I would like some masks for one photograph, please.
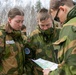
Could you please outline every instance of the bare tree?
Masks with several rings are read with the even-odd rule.
[[[42,4],[41,4],[40,0],[38,0],[36,3],[36,8],[35,6],[37,13],[41,8]]]

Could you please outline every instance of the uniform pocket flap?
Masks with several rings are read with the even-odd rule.
[[[53,43],[53,45],[58,45],[66,41],[67,37],[68,36],[64,36],[64,37],[60,39]]]
[[[64,37],[60,39],[53,43],[54,49],[54,50],[58,49],[59,51],[60,47],[60,44],[66,41],[67,37],[68,36],[64,36]]]

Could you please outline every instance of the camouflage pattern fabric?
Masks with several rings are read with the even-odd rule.
[[[5,25],[2,30],[1,28],[0,31],[0,75],[22,75],[24,70],[25,57],[23,47],[23,42],[22,41],[24,40],[21,39],[22,35],[21,37],[21,32],[19,31],[15,31],[10,28],[9,25]]]
[[[52,31],[48,31],[50,32],[46,34],[48,35],[44,35],[43,32],[43,30],[42,32],[39,28],[35,30],[31,33],[30,38],[28,42],[30,47],[35,51],[35,54],[33,54],[35,60],[36,59],[41,58],[51,61],[55,62],[55,56],[54,58],[55,53],[54,55],[54,49],[52,43],[56,41],[58,38],[59,33],[60,29],[55,29],[55,31],[52,27],[51,30]],[[27,65],[28,64],[32,66],[27,66],[28,70],[27,68],[28,71],[27,72],[28,74],[26,75],[43,75],[42,68],[41,68],[37,65],[31,61],[28,61]],[[49,34],[50,34],[50,35],[49,36]]]
[[[67,20],[66,20],[64,25],[63,26],[62,30],[60,32],[59,36],[59,40],[54,43],[54,45],[55,49],[56,49],[60,50],[58,52],[58,54],[59,68],[55,71],[49,74],[52,75],[76,75],[76,6],[68,13],[67,18]]]

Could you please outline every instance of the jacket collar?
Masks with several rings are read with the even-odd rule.
[[[74,6],[69,12],[67,15],[67,19],[64,24],[70,20],[71,19],[75,17],[76,17],[76,6]]]
[[[13,30],[8,22],[3,28],[7,33],[12,33],[13,31]]]

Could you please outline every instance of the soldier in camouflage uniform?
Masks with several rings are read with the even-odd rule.
[[[48,13],[48,10],[44,8],[40,10],[37,15],[38,27],[38,28],[31,33],[29,41],[31,48],[36,52],[33,54],[35,59],[41,58],[47,60],[55,62],[56,61],[55,56],[54,49],[52,43],[56,41],[58,38],[58,36],[60,29],[55,29],[53,26],[53,22],[51,17]],[[27,69],[29,73],[28,75],[38,75],[43,75],[42,68],[41,68],[37,65],[36,64],[32,64],[31,67],[32,71],[31,74],[30,74],[30,70],[28,69]]]
[[[55,71],[50,74],[51,75],[76,75],[76,6],[74,6],[72,0],[51,0],[50,5],[50,10],[53,17],[54,17],[55,13],[56,15],[54,19],[61,22],[62,24],[63,22],[63,27],[60,32],[59,36],[59,40],[54,43],[55,49],[56,49],[60,50],[58,52],[58,54],[59,68]]]
[[[11,9],[8,13],[8,23],[1,28],[0,31],[0,75],[23,75],[24,69],[24,64],[25,60],[24,62],[25,57],[23,47],[23,39],[21,38],[23,38],[21,34],[21,31],[20,31],[23,24],[22,24],[24,20],[24,15],[23,11],[22,11],[17,8],[15,8]]]

